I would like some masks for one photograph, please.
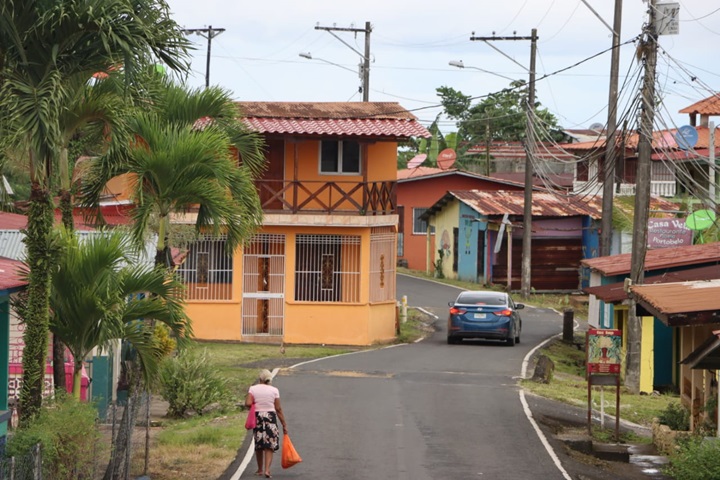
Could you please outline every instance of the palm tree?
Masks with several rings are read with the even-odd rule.
[[[226,91],[216,87],[199,90],[189,90],[163,77],[158,84],[149,84],[149,100],[144,109],[129,121],[130,140],[124,148],[113,149],[93,162],[91,170],[83,179],[81,190],[82,203],[97,211],[101,194],[109,180],[119,175],[130,175],[134,187],[131,195],[134,200],[132,235],[138,247],[144,244],[150,231],[157,235],[155,264],[170,269],[173,265],[170,240],[171,215],[196,210],[195,234],[208,232],[226,234],[226,247],[230,252],[251,237],[262,221],[262,210],[254,182],[264,166],[261,137],[246,130],[238,120],[239,112]],[[128,408],[123,411],[122,428],[113,454],[119,459],[123,459],[142,391],[139,374],[131,372]],[[121,473],[110,468],[123,462],[111,461],[105,475],[106,479],[117,478]]]
[[[228,251],[232,252],[239,245],[250,238],[262,222],[262,212],[254,181],[264,167],[261,137],[245,129],[237,119],[240,113],[225,90],[215,87],[199,90],[190,90],[166,80],[152,98],[152,110],[139,113],[129,121],[129,130],[135,138],[125,152],[114,151],[96,160],[81,189],[84,205],[96,208],[106,183],[115,176],[126,174],[132,177],[134,202],[132,232],[138,246],[142,245],[153,226],[158,237],[156,264],[171,267],[172,263],[169,240],[171,214],[197,211],[195,229],[197,233],[209,232],[226,234]]]
[[[135,259],[130,253],[128,236],[119,231],[94,236],[81,243],[76,235],[66,231],[63,250],[53,274],[50,304],[53,313],[50,324],[51,331],[67,346],[74,358],[74,371],[73,394],[79,400],[82,363],[94,348],[108,348],[113,340],[127,340],[134,348],[146,383],[154,376],[162,352],[154,341],[152,331],[142,319],[165,323],[178,338],[190,337],[191,332],[190,323],[184,312],[180,282],[164,269],[135,263]]]
[[[168,7],[164,0],[10,0],[0,3],[0,106],[1,124],[27,148],[31,187],[26,242],[29,271],[28,304],[25,320],[23,367],[23,381],[20,398],[20,415],[22,420],[33,418],[41,406],[49,327],[49,304],[50,272],[53,262],[50,246],[53,220],[50,179],[53,165],[57,161],[62,142],[60,117],[69,95],[65,82],[72,78],[89,78],[95,73],[116,64],[121,64],[131,79],[139,64],[146,63],[154,56],[173,70],[187,70],[187,42],[177,24],[168,17]]]

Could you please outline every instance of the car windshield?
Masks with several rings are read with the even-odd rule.
[[[465,292],[460,294],[456,301],[457,304],[478,305],[476,304],[503,306],[507,304],[505,295],[491,292]]]

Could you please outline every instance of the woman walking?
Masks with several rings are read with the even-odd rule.
[[[272,373],[265,369],[260,371],[258,383],[250,387],[245,403],[249,408],[254,402],[256,411],[256,426],[253,431],[258,469],[255,474],[259,476],[263,475],[267,478],[272,478],[270,471],[274,452],[280,448],[277,420],[280,420],[283,430],[283,434],[288,434],[287,427],[280,402],[279,390],[271,385],[272,379]]]

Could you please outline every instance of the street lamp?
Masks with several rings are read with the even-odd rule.
[[[328,61],[324,59],[320,58],[316,58],[312,56],[311,52],[303,52],[299,53],[300,57],[311,60],[315,60],[323,62],[349,71],[358,74],[361,79],[362,77],[361,72],[352,69],[336,63]]]
[[[447,63],[451,66],[457,67],[462,69],[467,68],[480,71],[486,73],[500,77],[512,81],[517,80],[503,75],[477,67],[464,65],[463,60],[452,60]]]

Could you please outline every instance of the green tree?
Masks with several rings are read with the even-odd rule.
[[[148,324],[140,319],[157,321],[167,325],[177,338],[189,337],[191,333],[190,321],[184,312],[182,297],[182,284],[165,269],[139,264],[131,251],[127,234],[119,230],[93,236],[82,242],[71,232],[66,231],[57,267],[53,272],[50,305],[53,313],[50,324],[51,331],[67,346],[74,358],[73,395],[79,399],[82,363],[95,347],[108,348],[113,340],[127,340],[137,352],[138,364],[147,384],[156,373],[164,352],[155,340]]]
[[[493,141],[522,141],[526,136],[527,118],[525,106],[528,93],[526,82],[516,79],[506,89],[487,95],[478,102],[473,104],[473,98],[445,85],[436,89],[446,114],[449,118],[457,120],[459,157],[463,161],[467,161],[465,154],[470,147]],[[536,101],[534,108],[537,116],[551,134],[554,140],[561,140],[563,135],[554,115]]]
[[[27,150],[31,187],[26,235],[27,261],[29,268],[28,304],[25,319],[23,366],[23,381],[20,397],[20,415],[23,420],[32,418],[41,407],[49,328],[50,273],[53,262],[51,245],[53,217],[51,190],[52,167],[57,160],[62,144],[61,116],[68,97],[66,82],[71,79],[89,79],[95,73],[120,63],[130,79],[140,64],[148,63],[151,58],[158,59],[172,69],[187,70],[186,51],[188,43],[178,25],[169,18],[167,4],[162,0],[8,0],[0,3],[0,76],[2,83],[0,94],[0,124],[8,135]]]

